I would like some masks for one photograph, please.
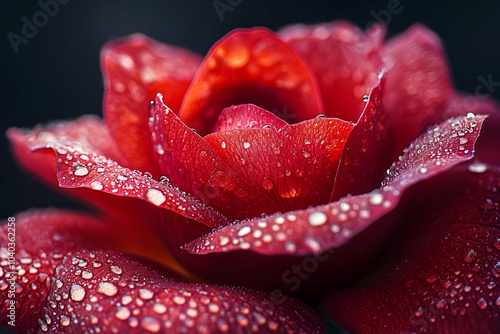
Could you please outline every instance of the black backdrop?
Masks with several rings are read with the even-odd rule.
[[[101,114],[103,84],[99,68],[99,52],[101,45],[112,38],[140,32],[167,43],[186,47],[204,55],[211,45],[230,30],[237,27],[266,26],[273,29],[295,22],[316,23],[344,18],[362,27],[378,19],[387,24],[389,37],[399,33],[416,22],[422,22],[438,33],[443,40],[451,63],[455,84],[460,90],[473,92],[480,83],[478,77],[491,77],[496,82],[500,82],[500,1],[439,1],[396,0],[351,2],[337,1],[290,0],[286,1],[242,0],[159,1],[104,1],[60,0],[58,13],[49,18],[25,44],[19,44],[17,54],[8,39],[9,33],[21,35],[24,17],[32,23],[34,14],[39,23],[43,23],[43,17],[38,14],[42,9],[39,1],[2,0],[0,7],[0,145],[1,152],[0,173],[0,220],[30,207],[74,207],[79,205],[50,191],[20,171],[12,159],[3,133],[11,126],[26,127],[56,119],[70,119],[86,113]],[[223,12],[221,21],[213,3],[226,4],[233,9]],[[500,98],[500,85],[492,93]],[[387,12],[388,6],[393,12],[388,20]],[[56,0],[40,0],[46,3]]]

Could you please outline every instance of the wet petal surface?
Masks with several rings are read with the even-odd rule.
[[[127,167],[150,172],[157,177],[157,166],[154,159],[150,136],[148,132],[148,104],[150,100],[154,99],[157,93],[163,93],[166,104],[172,109],[177,112],[187,89],[201,62],[200,57],[184,49],[170,46],[157,42],[143,35],[136,34],[119,40],[110,42],[104,46],[101,55],[101,64],[104,76],[105,87],[104,108],[106,122],[114,139],[119,145],[121,151],[128,160]]]
[[[479,134],[485,116],[470,116],[454,118],[430,129],[407,148],[404,154],[391,168],[380,189],[370,193],[344,198],[330,204],[295,212],[239,222],[217,230],[187,245],[186,249],[190,252],[200,254],[238,250],[249,250],[262,254],[295,254],[304,255],[322,252],[331,247],[339,247],[347,243],[356,235],[396,207],[404,190],[414,184],[438,174],[472,157],[474,144]]]
[[[17,309],[16,323],[24,328],[20,330],[37,330],[44,332],[78,333],[84,331],[102,332],[153,333],[163,332],[182,333],[200,332],[204,333],[250,331],[286,333],[324,333],[324,327],[318,315],[302,302],[285,297],[276,298],[269,294],[236,288],[177,282],[164,276],[121,253],[98,249],[100,243],[86,237],[89,228],[98,223],[80,215],[52,212],[39,215],[19,215],[16,221],[17,244],[15,271],[18,275],[10,274],[6,236],[7,226],[3,224],[0,242],[1,265],[0,286],[0,296],[4,303],[11,304],[6,281],[15,276],[16,305]],[[2,325],[7,325],[6,307],[1,307]]]
[[[308,66],[294,49],[278,38],[274,33],[262,28],[256,28],[248,30],[236,30],[230,33],[217,43],[209,52],[187,93],[180,111],[181,120],[187,125],[196,129],[203,135],[207,134],[213,127],[221,110],[232,105],[250,103],[271,111],[284,120],[290,122],[297,122],[312,118],[324,112],[319,89],[314,75]]]

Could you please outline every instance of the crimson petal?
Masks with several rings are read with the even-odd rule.
[[[252,104],[244,104],[240,105],[237,105],[223,109],[220,114],[212,132],[230,131],[240,129],[250,129],[254,128],[259,129],[267,126],[271,126],[277,129],[281,128],[287,124],[285,121],[268,111]]]
[[[102,155],[103,151],[97,146],[79,136],[72,134],[81,124],[87,122],[86,118],[72,122],[61,122],[44,128],[39,127],[31,132],[25,133],[18,129],[9,129],[9,136],[15,146],[15,152],[25,167],[37,175],[41,173],[44,178],[54,181],[54,175],[57,175],[58,185],[65,188],[86,188],[111,195],[141,199],[154,205],[171,211],[200,222],[212,227],[225,222],[226,218],[211,208],[206,206],[187,194],[169,184],[156,181],[146,175],[123,167],[111,159]],[[87,193],[82,196],[92,202],[94,194]],[[48,154],[46,150],[53,150],[55,154]],[[81,131],[85,134],[85,126]],[[99,139],[107,142],[106,138]],[[91,123],[97,122],[94,118]]]
[[[428,126],[441,121],[442,112],[453,93],[447,61],[439,39],[433,32],[421,25],[417,24],[404,33],[390,40],[386,45],[383,51],[383,60],[387,68],[384,102],[384,108],[387,114],[394,137],[395,149],[394,154],[399,155],[404,148]]]
[[[172,333],[203,332],[271,331],[281,333],[324,333],[325,329],[318,315],[302,302],[286,297],[276,297],[266,293],[236,288],[177,282],[167,278],[121,253],[99,249],[100,243],[89,237],[95,231],[99,222],[80,215],[55,212],[19,215],[15,221],[16,239],[16,249],[14,269],[10,269],[7,234],[8,224],[1,226],[0,242],[2,259],[1,268],[0,297],[2,304],[0,324],[16,330],[27,331],[78,333],[84,331],[101,332],[154,333],[167,331]],[[8,310],[11,300],[15,301],[16,316],[15,327],[8,325]],[[10,296],[10,279],[14,281],[14,296]]]
[[[122,152],[128,161],[127,167],[157,174],[148,128],[148,103],[159,92],[164,94],[167,105],[177,112],[187,89],[201,62],[200,57],[184,49],[161,44],[143,35],[137,34],[119,40],[110,42],[104,46],[101,55],[101,63],[105,85],[104,108],[106,123],[113,137],[119,145]]]
[[[418,198],[407,211],[404,219],[405,233],[396,240],[398,246],[389,253],[397,257],[387,262],[388,269],[373,282],[362,288],[334,292],[324,300],[324,306],[333,319],[351,332],[374,333],[497,333],[500,326],[500,249],[499,208],[500,197],[497,188],[500,183],[500,169],[491,166],[480,170],[472,163],[466,173],[464,165],[460,166],[440,177],[423,184],[417,190]]]
[[[296,122],[312,118],[323,113],[323,107],[320,92],[314,75],[306,63],[292,48],[267,29],[260,28],[248,30],[239,29],[230,33],[213,46],[208,54],[187,93],[181,107],[180,115],[185,124],[196,129],[202,134],[208,133],[212,128],[220,111],[225,107],[237,104],[252,103],[272,111],[281,118],[289,117],[291,121]]]
[[[248,181],[253,188],[267,195],[282,210],[302,209],[317,203],[327,203],[331,193],[336,170],[346,141],[353,127],[352,123],[330,118],[322,117],[291,125],[286,125],[279,129],[271,127],[259,129],[246,129],[212,133],[204,137],[220,155],[225,162],[233,169],[240,172],[242,178]]]
[[[350,23],[344,22],[334,22],[334,23],[314,25],[313,26],[297,25],[286,27],[278,32],[281,38],[298,49],[305,57],[313,70],[318,80],[325,106],[325,115],[332,117],[336,117],[353,122],[357,122],[364,107],[363,96],[369,94],[370,90],[377,82],[377,76],[383,66],[379,54],[384,33],[381,27],[377,26],[366,34]]]
[[[381,79],[376,87],[372,88],[370,93],[364,110],[349,137],[345,146],[335,180],[333,191],[329,201],[331,202],[349,194],[354,195],[362,194],[378,187],[384,176],[384,172],[390,163],[386,145],[391,145],[386,140],[388,131],[387,120],[383,111],[381,102],[383,81]]]
[[[248,185],[223,161],[217,152],[201,137],[183,124],[173,112],[163,103],[161,94],[157,95],[154,106],[151,110],[152,114],[150,126],[156,151],[155,155],[163,174],[167,176],[172,184],[191,194],[206,204],[212,206],[229,217],[234,219],[259,216],[263,213],[277,212],[278,208],[263,193],[249,189]]]
[[[304,255],[324,252],[329,248],[342,246],[381,217],[395,208],[404,190],[414,184],[438,174],[472,157],[474,144],[479,135],[484,116],[470,116],[454,118],[428,130],[405,150],[405,154],[390,168],[389,173],[380,189],[369,193],[345,198],[330,204],[309,209],[235,223],[217,230],[186,245],[185,249],[194,254],[205,254],[238,250],[250,250],[257,253],[270,255],[283,254],[293,254]]]

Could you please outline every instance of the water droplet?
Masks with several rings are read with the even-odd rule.
[[[223,246],[227,245],[229,242],[230,241],[229,238],[225,237],[226,236],[221,236],[220,239],[220,245]]]
[[[153,311],[158,314],[164,314],[167,310],[166,306],[162,304],[158,303],[156,303],[153,307]]]
[[[262,179],[262,186],[264,189],[269,191],[273,189],[274,186],[273,183],[268,177],[264,176]]]
[[[166,200],[166,196],[160,190],[156,189],[148,189],[146,195],[148,201],[157,206],[159,206],[163,204]]]
[[[463,145],[467,144],[469,140],[465,137],[461,137],[459,140],[459,144]]]
[[[473,173],[484,173],[486,170],[487,172],[487,165],[476,160],[468,166],[468,170]]]
[[[111,272],[115,273],[113,274],[121,275],[122,273],[122,269],[120,267],[116,266],[114,266],[114,265],[110,267]]]
[[[61,315],[60,318],[60,323],[61,325],[67,327],[65,326],[69,326],[70,322],[70,319],[65,315]]]
[[[374,195],[373,193],[369,200],[370,203],[374,205],[380,205],[383,201],[383,195],[379,193],[375,193]]]
[[[108,282],[101,282],[97,287],[96,291],[99,293],[103,294],[110,297],[116,295],[117,291],[117,287],[112,283]]]
[[[73,174],[76,176],[85,176],[89,174],[89,169],[88,171],[87,167],[81,165],[77,165],[74,170]]]
[[[48,331],[48,327],[46,322],[44,320],[40,319],[38,319],[38,326],[43,332],[47,332]]]
[[[423,174],[427,173],[428,169],[425,167],[420,167],[419,170],[419,172]]]
[[[159,155],[163,155],[165,152],[162,145],[161,144],[157,144],[159,145],[156,145],[156,151]]]
[[[227,148],[226,147],[226,144],[223,140],[221,143],[222,150],[223,149]]]
[[[173,298],[173,302],[178,305],[183,305],[185,302],[186,301],[184,297],[182,296],[177,295]]]
[[[240,228],[237,234],[238,236],[242,237],[250,233],[251,232],[251,228],[249,226],[245,226],[241,228]]]
[[[97,261],[93,261],[92,263],[94,268],[98,268],[101,267],[101,263],[100,262],[96,260]]]
[[[362,102],[366,102],[365,103],[369,101],[369,96],[368,95],[364,95],[362,99],[364,101]]]
[[[151,299],[154,295],[155,294],[151,291],[147,289],[140,289],[139,291],[139,295],[141,299],[147,300]]]
[[[117,180],[121,181],[125,181],[128,180],[128,176],[124,175],[121,175],[121,174],[117,176]]]
[[[196,309],[190,308],[186,311],[186,313],[189,317],[193,318],[197,317],[198,313]]]
[[[469,264],[475,262],[477,259],[478,255],[475,251],[471,249],[464,259],[465,262]]]
[[[308,218],[310,225],[315,226],[319,226],[323,225],[327,222],[328,218],[323,212],[321,212],[317,211],[309,215],[309,218]]]
[[[120,320],[127,320],[130,316],[131,315],[130,311],[127,307],[123,306],[119,306],[121,307],[118,307],[115,313],[115,317]]]
[[[482,310],[484,310],[488,305],[485,299],[484,298],[480,298],[477,302],[478,307]]]
[[[62,289],[63,283],[61,280],[56,280],[55,285],[56,283],[56,288],[60,289],[61,287]]]
[[[244,142],[243,145],[244,149],[248,149],[250,147],[250,143],[248,142]]]
[[[99,181],[94,181],[90,184],[91,188],[91,189],[98,190],[102,190],[103,188],[103,186],[101,182]]]
[[[304,150],[303,152],[302,150],[302,153],[304,157],[304,158],[308,158],[312,155],[310,153]]]
[[[141,327],[145,330],[152,333],[156,333],[160,330],[161,326],[160,322],[156,319],[152,317],[146,317],[142,319],[141,323]]]
[[[321,249],[321,247],[319,243],[314,239],[310,238],[306,238],[304,241],[305,244],[314,252],[319,252]]]
[[[131,303],[133,299],[132,298],[131,296],[126,295],[122,297],[121,302],[123,305],[127,305]]]
[[[81,286],[77,284],[73,284],[70,290],[70,295],[72,300],[77,301],[82,301],[85,296],[85,289]]]

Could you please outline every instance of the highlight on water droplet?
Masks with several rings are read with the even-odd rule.
[[[89,174],[89,169],[88,171],[87,167],[81,165],[77,165],[74,169],[73,175],[74,174],[76,176],[85,176]]]
[[[151,188],[147,190],[146,196],[148,200],[148,201],[157,206],[159,206],[163,204],[166,200],[166,197],[161,190]]]
[[[102,282],[100,283],[99,283],[96,290],[97,292],[110,297],[116,295],[117,291],[118,292],[117,288],[113,283],[109,282]]]

